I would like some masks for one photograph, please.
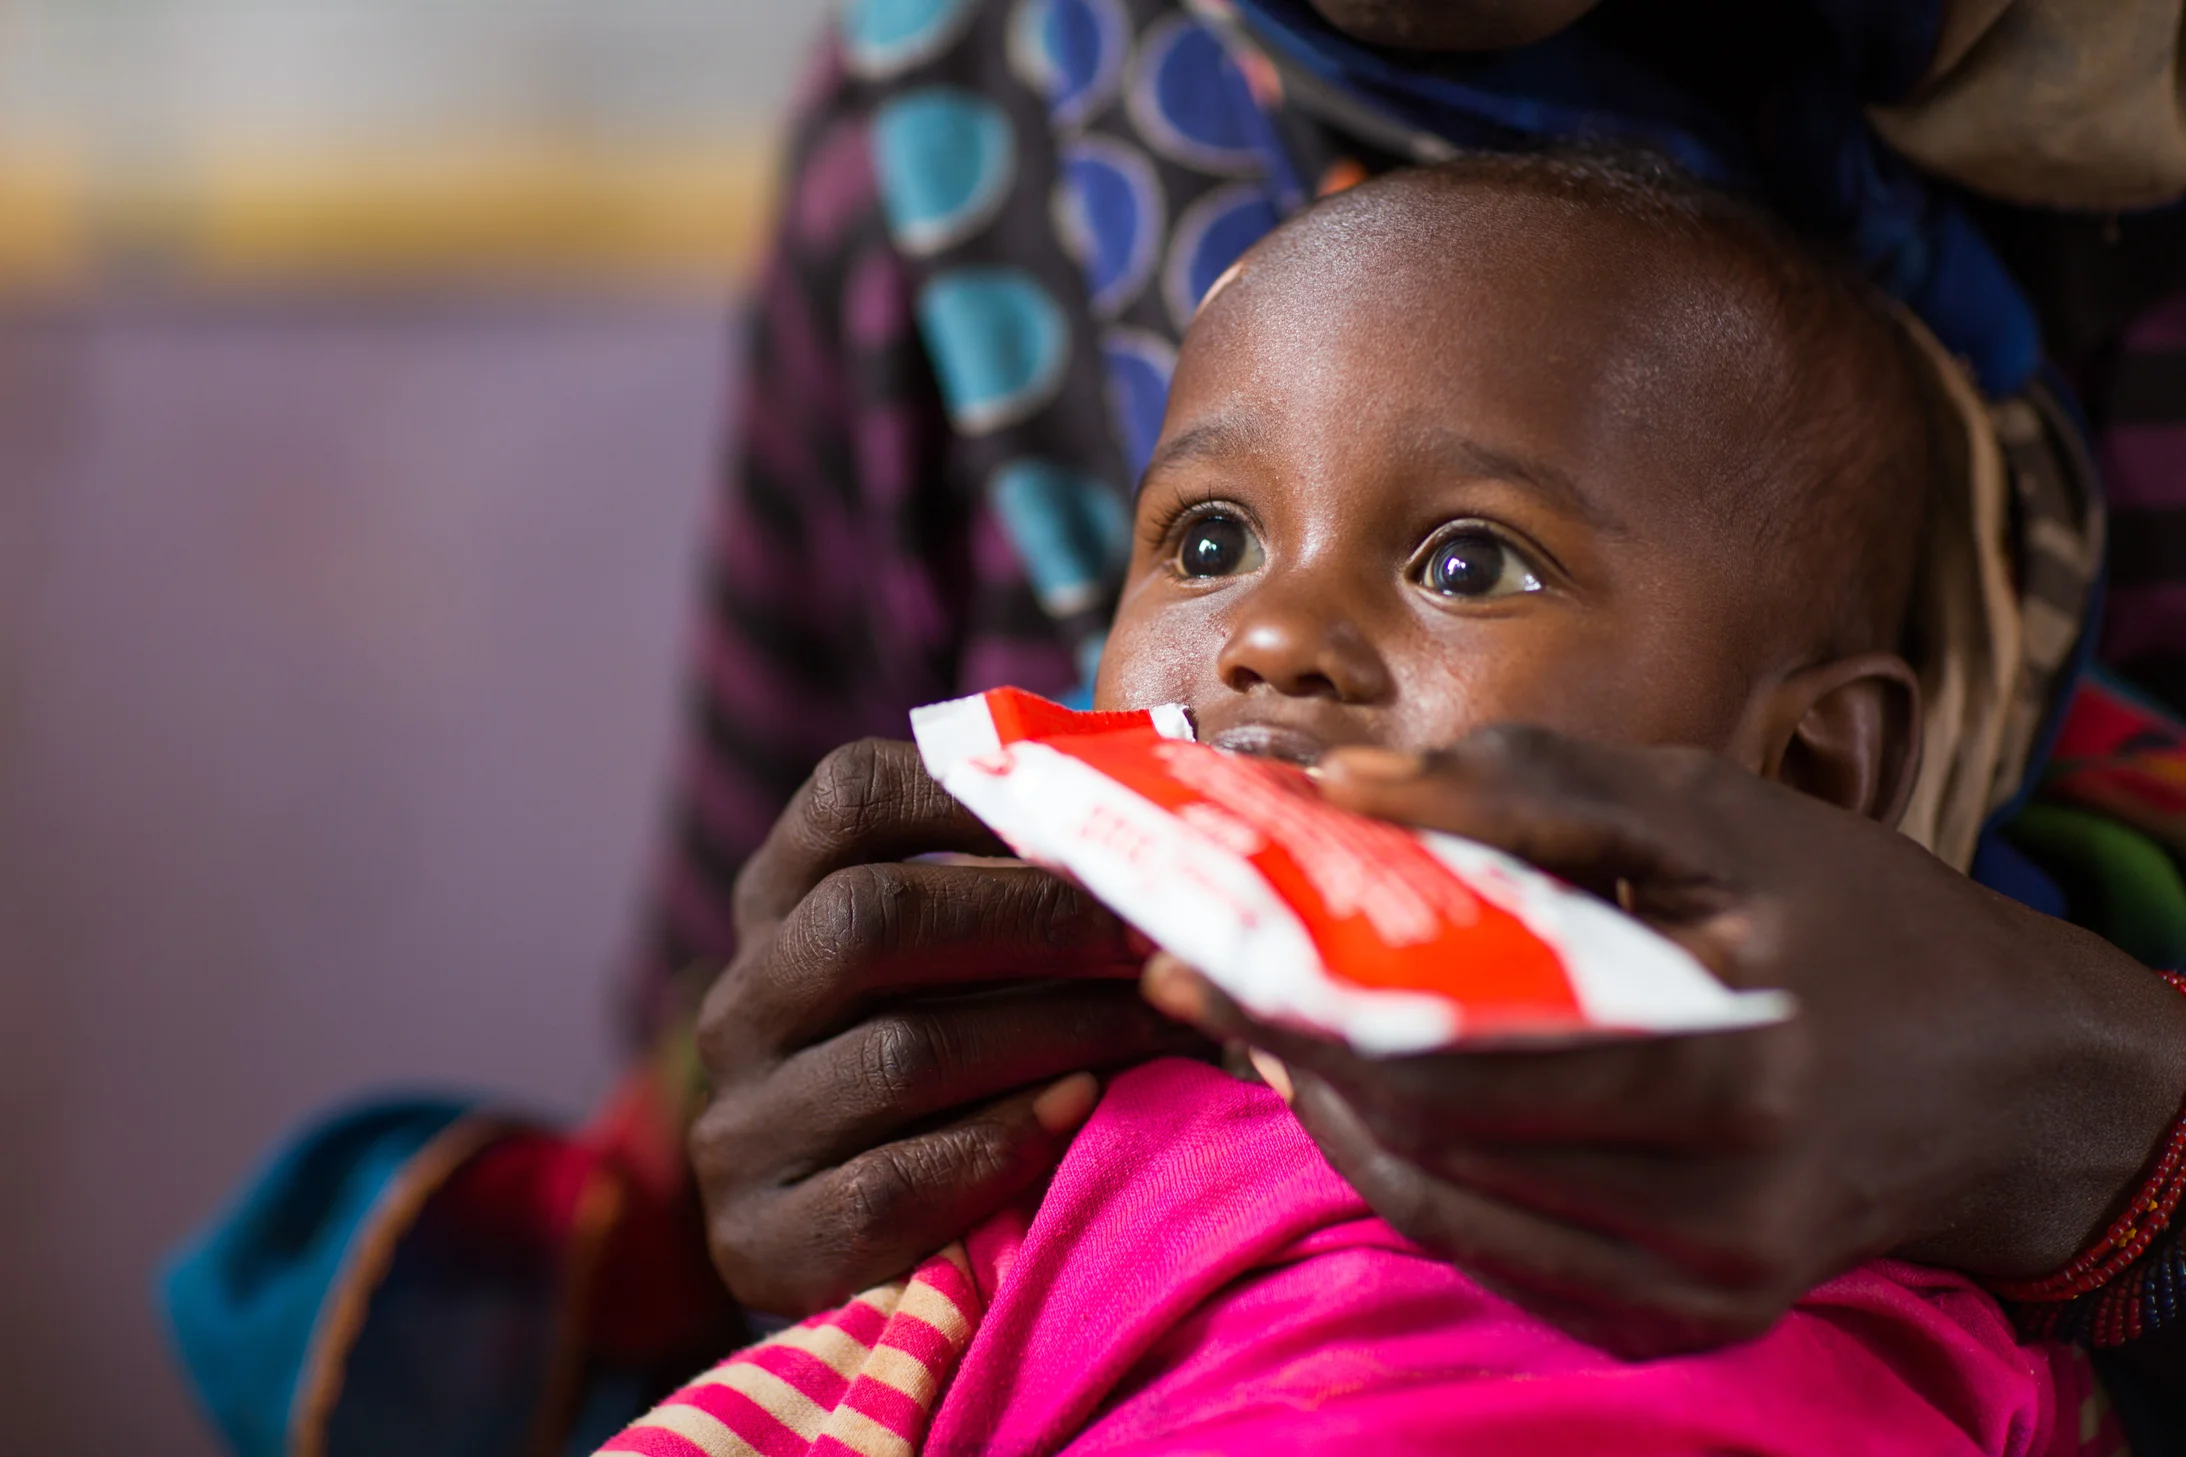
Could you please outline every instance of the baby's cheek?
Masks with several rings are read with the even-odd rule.
[[[1193,703],[1195,683],[1208,676],[1217,646],[1200,642],[1194,614],[1175,610],[1149,610],[1127,600],[1112,626],[1095,682],[1094,707],[1104,710],[1140,708],[1171,702]]]
[[[1472,643],[1465,652],[1423,657],[1404,674],[1390,738],[1392,747],[1429,750],[1445,747],[1477,728],[1499,723],[1542,724],[1555,694],[1543,694],[1543,674],[1529,665],[1530,655],[1513,651],[1495,651],[1495,643]]]
[[[1409,654],[1400,695],[1400,733],[1410,741],[1404,747],[1439,747],[1456,741],[1475,729],[1498,724],[1522,724],[1594,739],[1621,739],[1648,687],[1647,676],[1631,662],[1631,644],[1563,616],[1540,615],[1463,624],[1459,633],[1440,632],[1426,650]]]
[[[1465,708],[1473,727],[1494,723],[1522,723],[1593,741],[1719,748],[1737,720],[1736,694],[1727,699],[1715,675],[1695,669],[1677,654],[1626,642],[1613,651],[1597,651],[1599,644],[1570,644],[1562,654],[1543,654],[1527,663],[1503,663],[1474,682]]]

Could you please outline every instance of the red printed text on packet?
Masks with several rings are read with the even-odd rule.
[[[1187,715],[1175,705],[1129,713],[1077,713],[1016,689],[1001,689],[915,711],[913,727],[930,773],[1025,858],[1069,874],[1155,942],[1193,964],[1255,1015],[1343,1039],[1366,1054],[1409,1054],[1473,1041],[1702,1032],[1778,1020],[1791,1010],[1785,994],[1726,989],[1684,951],[1619,911],[1484,845],[1362,817],[1323,802],[1309,777],[1293,766],[1195,743]]]

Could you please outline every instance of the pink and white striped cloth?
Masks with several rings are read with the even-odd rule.
[[[634,1454],[638,1457],[903,1457],[919,1452],[931,1416],[978,1324],[981,1308],[962,1245],[953,1245],[903,1280],[879,1287],[737,1353],[684,1387],[600,1450],[601,1454]]]

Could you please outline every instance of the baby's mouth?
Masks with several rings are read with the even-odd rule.
[[[1215,733],[1206,741],[1216,747],[1230,751],[1282,760],[1306,767],[1313,765],[1324,751],[1324,743],[1314,735],[1291,727],[1263,723],[1230,726]]]

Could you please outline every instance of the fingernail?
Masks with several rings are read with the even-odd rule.
[[[1158,1010],[1177,1020],[1191,1022],[1199,1020],[1204,1013],[1205,1005],[1198,978],[1183,961],[1168,953],[1160,952],[1148,961],[1141,980],[1142,995]]]
[[[1340,770],[1350,777],[1373,780],[1399,781],[1417,778],[1425,767],[1425,758],[1416,752],[1373,746],[1350,746],[1332,751],[1327,757],[1327,767]]]
[[[1287,1105],[1293,1101],[1294,1094],[1292,1081],[1285,1064],[1272,1054],[1257,1048],[1248,1048],[1248,1057],[1253,1067],[1263,1080]]]
[[[1090,1072],[1078,1072],[1065,1077],[1048,1087],[1033,1102],[1031,1112],[1041,1128],[1050,1135],[1059,1135],[1078,1127],[1090,1114],[1098,1098],[1098,1081]]]

